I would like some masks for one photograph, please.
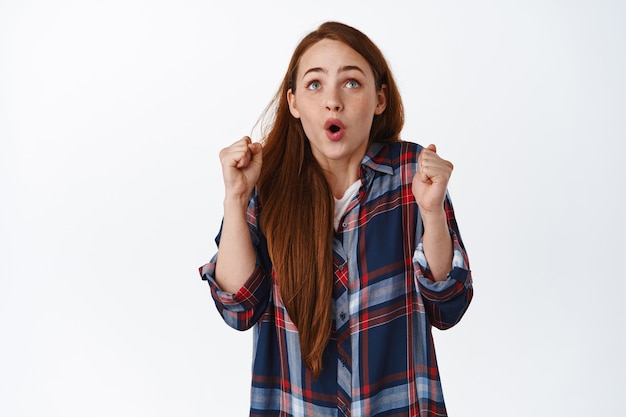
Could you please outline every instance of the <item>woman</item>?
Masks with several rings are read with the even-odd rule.
[[[387,63],[379,49],[362,32],[341,23],[327,22],[305,37],[296,48],[281,85],[273,101],[273,121],[261,145],[245,137],[219,152],[225,185],[224,216],[221,230],[216,240],[219,250],[211,262],[200,268],[201,277],[208,281],[218,309],[227,324],[242,331],[254,326],[254,353],[250,416],[446,416],[430,325],[443,329],[456,325],[469,305],[473,293],[468,261],[446,190],[453,166],[438,155],[433,144],[426,148],[399,139],[404,119],[401,98]]]

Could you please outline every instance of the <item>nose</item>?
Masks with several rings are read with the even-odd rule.
[[[327,93],[325,98],[326,104],[326,109],[333,112],[338,112],[342,110],[343,106],[339,89],[335,87],[333,88],[327,88]]]

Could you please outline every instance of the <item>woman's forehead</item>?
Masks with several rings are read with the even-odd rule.
[[[313,70],[320,72],[330,72],[344,71],[352,69],[357,69],[365,74],[372,73],[370,66],[366,59],[350,46],[340,41],[328,39],[322,39],[309,47],[300,58],[298,68],[298,78]]]

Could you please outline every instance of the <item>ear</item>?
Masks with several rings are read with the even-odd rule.
[[[375,115],[379,115],[383,113],[386,108],[387,102],[387,85],[383,84],[380,89],[376,92],[377,96],[377,104],[375,110]]]
[[[294,118],[299,119],[300,117],[299,112],[297,109],[296,103],[296,99],[295,95],[290,88],[287,92],[287,99],[290,111],[290,112]]]

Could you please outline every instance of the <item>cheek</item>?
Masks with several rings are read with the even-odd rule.
[[[304,125],[310,125],[314,123],[317,119],[318,115],[315,111],[311,103],[306,100],[302,100],[298,102],[297,110],[299,115],[298,116]]]
[[[305,118],[300,118],[300,121],[305,134],[310,141],[310,138],[314,137],[314,125],[312,122]]]
[[[298,109],[298,116],[293,116],[298,119],[303,129],[305,134],[309,137],[310,137],[310,135],[313,131],[314,124],[309,115],[306,111],[299,106]]]

